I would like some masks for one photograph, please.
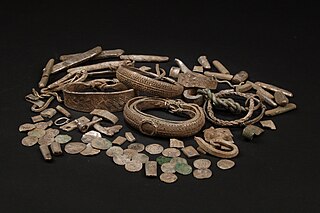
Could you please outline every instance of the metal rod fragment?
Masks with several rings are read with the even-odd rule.
[[[118,57],[124,53],[124,50],[120,49],[115,49],[111,50],[104,50],[97,55],[91,58],[91,60],[97,60],[109,58],[114,58]],[[60,56],[60,60],[63,61],[70,59],[72,57],[78,56],[82,54],[83,53],[76,53],[74,54],[70,54],[62,55]]]
[[[257,93],[262,99],[262,100],[270,106],[273,107],[277,107],[277,103],[273,101],[273,100],[261,92],[261,89],[259,89],[258,91],[257,89]]]
[[[242,92],[243,93],[249,91],[251,88],[252,90],[252,85],[248,83],[245,83],[245,84],[237,86],[236,86],[235,90],[237,91],[235,92]]]
[[[205,75],[209,77],[213,77],[212,76],[218,79],[222,80],[226,80],[230,81],[233,77],[233,75],[221,73],[212,72],[208,71],[205,71],[204,74]]]
[[[176,58],[175,61],[176,63],[179,67],[181,71],[181,72],[185,73],[190,72],[192,72],[182,61]]]
[[[69,118],[70,116],[71,118],[71,113],[66,110],[66,109],[59,105],[57,105],[56,108],[56,110],[65,116]]]
[[[198,59],[199,64],[200,64],[206,69],[211,69],[211,66],[206,56],[200,56]]]
[[[73,73],[82,71],[86,71],[88,72],[92,71],[105,69],[116,70],[119,66],[124,65],[130,65],[131,62],[127,60],[123,60],[125,61],[109,61],[95,64],[84,66],[77,67],[69,69],[68,70],[69,73]]]
[[[250,81],[245,82],[251,84],[253,89],[255,89],[258,93],[258,91],[265,96],[271,99],[275,98],[274,97],[273,95],[258,85]]]
[[[230,73],[227,69],[222,63],[217,60],[214,60],[212,63],[220,73],[226,74],[230,74]]]
[[[64,69],[66,69],[72,66],[78,65],[79,64],[93,57],[98,54],[102,51],[102,47],[98,46],[96,47],[78,55],[70,58],[69,59],[54,65],[52,69],[52,73],[55,73]]]
[[[120,59],[125,60],[130,60],[138,62],[165,62],[169,60],[169,57],[165,56],[149,55],[120,55]]]
[[[51,143],[50,146],[51,150],[53,155],[57,156],[62,155],[62,151],[60,143],[59,143],[55,141]]]
[[[269,110],[268,109],[265,113],[266,116],[273,116],[277,115],[293,110],[297,108],[295,104],[293,103],[289,103],[285,106],[279,106],[276,108]]]
[[[40,145],[39,147],[41,152],[44,159],[44,160],[48,161],[52,160],[52,158],[48,145]]]
[[[293,97],[293,93],[290,92],[290,91],[277,87],[273,85],[261,82],[255,82],[255,84],[261,87],[274,92],[281,92],[285,95],[291,97]]]
[[[43,73],[39,83],[38,84],[39,88],[43,88],[47,85],[49,77],[52,71],[52,69],[54,65],[54,59],[50,59],[47,63],[43,71]]]

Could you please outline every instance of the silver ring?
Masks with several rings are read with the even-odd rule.
[[[66,124],[71,120],[69,118],[65,117],[61,117],[57,119],[54,121],[55,126],[56,125],[57,126],[61,126]]]

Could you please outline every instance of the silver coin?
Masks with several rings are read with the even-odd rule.
[[[48,127],[48,123],[46,122],[38,122],[40,123],[36,123],[35,126],[36,128],[40,129],[44,129],[44,130]]]
[[[27,136],[23,138],[21,142],[23,144],[21,145],[27,146],[29,147],[34,145],[38,142],[38,138],[35,136]]]
[[[184,175],[188,175],[192,173],[192,167],[190,165],[183,163],[177,163],[175,166],[176,173],[177,171],[180,174]]]
[[[58,129],[48,128],[50,129],[46,129],[46,135],[48,135],[49,137],[49,135],[53,137],[57,136],[59,134],[59,130]]]
[[[132,160],[135,161],[137,161],[143,164],[149,161],[149,157],[145,154],[141,153],[137,153],[137,154],[132,156]]]
[[[111,141],[110,141],[105,138],[94,138],[91,143],[92,147],[98,149],[102,150],[106,150],[110,148],[112,145]]]
[[[144,150],[145,146],[141,143],[133,143],[129,145],[128,148],[128,149],[132,149],[137,151],[138,152],[142,152]]]
[[[230,169],[235,166],[235,162],[231,160],[226,159],[222,159],[218,161],[217,164],[218,168],[225,170]]]
[[[100,138],[102,137],[100,133],[96,131],[92,130],[93,131],[90,131],[84,134],[83,135],[81,139],[82,142],[87,143],[91,143],[91,141],[95,138]]]
[[[64,148],[64,151],[65,149],[66,153],[71,154],[77,154],[81,152],[86,149],[86,144],[85,144],[81,142],[71,142],[67,144],[66,144]]]
[[[162,153],[163,149],[164,150],[163,146],[162,146],[159,144],[150,144],[145,147],[146,152],[148,152],[150,154],[158,154]]]
[[[211,177],[212,175],[212,171],[209,169],[197,169],[193,171],[193,176],[198,179],[206,179]]]
[[[165,173],[174,173],[176,172],[175,168],[175,164],[169,163],[165,163],[161,165],[161,171]]]
[[[44,135],[43,137],[39,138],[38,143],[40,145],[50,145],[55,141],[54,137],[53,137],[50,135]]]
[[[46,132],[44,131],[46,130],[40,129],[34,129],[28,132],[29,137],[30,136],[34,136],[38,138],[40,138],[44,136]]]
[[[181,153],[178,149],[174,148],[167,148],[162,151],[162,155],[166,156],[167,157],[176,157],[180,156]]]
[[[141,162],[135,161],[133,160],[125,164],[125,169],[130,172],[137,172],[141,170],[143,165],[142,164]]]
[[[171,159],[170,162],[170,163],[175,165],[175,164],[179,163],[183,163],[188,164],[187,160],[185,158],[179,157],[175,157]]]
[[[61,135],[57,135],[55,138],[55,141],[61,144],[64,144],[69,142],[70,140],[71,142],[72,137],[68,135],[64,135],[60,134]]]
[[[178,178],[175,174],[171,173],[162,173],[160,176],[160,180],[163,182],[168,183],[172,183],[176,182]]]
[[[139,153],[135,150],[131,149],[127,149],[123,150],[123,152],[124,156],[125,155],[131,160],[133,156],[138,154]]]
[[[19,131],[22,132],[26,131],[30,131],[34,129],[35,129],[35,125],[30,123],[26,123],[19,126]]]
[[[118,165],[124,165],[129,162],[130,162],[130,158],[127,157],[129,156],[122,154],[116,154],[118,155],[114,155],[113,158],[113,162]]]
[[[100,153],[100,150],[98,149],[93,148],[91,145],[92,144],[86,144],[86,148],[82,151],[80,153],[81,155],[86,156],[91,156],[96,155]]]
[[[208,169],[211,165],[211,161],[207,159],[198,159],[194,161],[193,164],[195,168],[200,169]]]
[[[113,146],[111,147],[106,151],[106,155],[110,157],[114,157],[116,155],[122,155],[123,153],[123,149],[121,147],[117,146]]]

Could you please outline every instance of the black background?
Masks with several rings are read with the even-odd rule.
[[[247,2],[229,1],[194,1],[190,3],[183,1],[156,1],[144,2],[104,1],[98,2],[90,1],[73,4],[65,2],[36,3],[28,1],[19,3],[12,1],[1,4],[1,109],[0,196],[0,212],[168,212],[319,212],[319,136],[318,131],[319,109],[319,24],[317,7],[305,1],[272,2],[259,2],[259,6]],[[207,55],[210,61],[217,58],[226,65],[233,74],[241,70],[248,70],[252,81],[260,80],[278,85],[293,92],[295,97],[291,101],[297,104],[298,110],[273,118],[277,126],[277,131],[267,131],[252,142],[245,142],[240,135],[240,130],[233,130],[236,142],[240,150],[240,155],[235,159],[236,167],[228,171],[221,171],[215,165],[217,158],[209,157],[212,161],[213,178],[202,181],[196,180],[191,176],[180,176],[175,184],[165,184],[156,179],[145,178],[143,171],[133,174],[114,164],[104,153],[91,157],[65,155],[61,157],[56,157],[52,163],[44,162],[37,147],[27,148],[22,146],[20,141],[26,135],[18,132],[18,125],[27,122],[31,122],[30,117],[36,115],[30,111],[30,105],[24,101],[24,97],[38,83],[42,69],[49,58],[53,57],[57,59],[61,54],[85,51],[99,44],[105,49],[122,48],[128,53],[170,55],[170,62],[162,66],[168,69],[173,64],[174,57],[181,58],[191,69],[201,54]],[[169,140],[143,136],[126,125],[120,134],[130,129],[137,137],[139,142],[146,144],[156,142],[166,145]],[[73,132],[74,140],[80,140],[80,134]],[[192,138],[187,138],[185,144],[193,144]],[[120,112],[116,114],[120,116],[120,123],[125,124]]]

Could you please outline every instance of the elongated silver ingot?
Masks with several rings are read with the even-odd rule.
[[[242,92],[243,93],[249,91],[251,88],[252,90],[252,85],[248,83],[244,83],[246,84],[236,86],[235,91],[238,92]]]
[[[157,162],[155,161],[149,161],[145,163],[145,173],[147,177],[156,177],[157,175]]]
[[[175,61],[176,63],[179,67],[181,71],[181,72],[185,73],[190,72],[192,72],[182,61],[176,58]]]
[[[258,91],[265,96],[271,99],[275,98],[274,97],[272,94],[265,90],[263,88],[256,84],[250,81],[248,81],[245,83],[251,84],[253,89],[256,89],[254,90]]]
[[[187,72],[189,73],[180,73],[178,79],[178,83],[179,83],[185,87],[190,88],[195,87],[199,88],[216,89],[217,85],[217,81],[212,77],[210,77],[197,73],[191,72]]]
[[[53,155],[57,156],[62,155],[62,153],[61,144],[55,141],[51,143],[50,146],[51,150]]]
[[[194,66],[192,71],[195,72],[203,73],[203,66]]]
[[[198,59],[199,64],[200,64],[206,69],[211,69],[211,66],[206,56],[200,56]]]
[[[124,53],[124,50],[120,49],[115,49],[111,50],[104,50],[97,55],[91,58],[91,60],[97,60],[109,58],[114,58],[118,57]],[[74,53],[76,54],[71,54],[61,55],[60,58],[61,61],[64,61],[76,56],[78,57],[80,55],[84,53]]]
[[[241,71],[239,72],[233,76],[232,80],[231,81],[236,84],[238,84],[242,82],[245,82],[248,78],[248,73],[245,71]]]
[[[69,73],[73,73],[82,71],[86,71],[88,72],[92,71],[105,69],[116,70],[122,65],[131,65],[131,61],[127,60],[123,60],[125,61],[109,61],[95,64],[84,66],[77,67],[69,69],[68,70]]]
[[[55,73],[64,69],[66,69],[72,66],[74,66],[83,62],[93,57],[98,54],[102,51],[102,48],[99,46],[98,46],[94,48],[78,55],[70,58],[69,59],[54,65],[52,69],[52,73]]]
[[[222,63],[217,60],[214,60],[212,63],[220,73],[226,74],[230,74],[230,73],[227,69]]]
[[[233,75],[220,73],[213,72],[207,71],[205,71],[204,74],[205,75],[209,77],[214,77],[220,80],[226,80],[230,81],[233,77]]]
[[[59,105],[57,105],[56,108],[56,110],[65,116],[69,118],[70,116],[71,118],[71,113],[66,110],[66,109]]]
[[[44,160],[48,161],[52,160],[52,158],[48,145],[40,145],[39,147],[42,155],[44,159]]]
[[[122,55],[121,54],[120,59],[125,60],[130,60],[138,62],[165,62],[169,60],[169,57],[165,56],[151,55]]]
[[[277,103],[275,103],[272,99],[265,95],[261,92],[261,89],[260,89],[256,91],[258,92],[257,93],[262,99],[262,100],[270,106],[273,107],[277,107]]]
[[[40,89],[41,88],[44,88],[47,84],[48,80],[53,68],[54,64],[54,59],[50,59],[47,63],[43,71],[43,73],[40,81],[38,85]]]
[[[116,116],[112,113],[107,110],[99,109],[95,109],[91,112],[90,113],[90,114],[102,117],[103,118],[110,121],[114,124],[118,122],[118,120],[119,120],[117,116]]]
[[[279,106],[276,108],[269,110],[268,109],[265,113],[266,116],[273,116],[281,114],[292,110],[296,109],[296,105],[293,103],[289,103],[285,106]]]
[[[175,79],[177,79],[179,75],[181,69],[178,67],[171,67],[169,74],[169,76]]]
[[[278,87],[273,85],[261,82],[255,82],[255,84],[266,89],[271,91],[276,92],[278,91],[283,93],[285,95],[291,97],[293,97],[293,93],[292,93],[289,91]]]
[[[202,106],[204,99],[203,100],[203,95],[197,93],[197,89],[193,88],[188,89],[184,90],[183,95],[185,101],[189,103],[194,103],[200,105],[198,106]]]
[[[283,106],[287,105],[289,102],[288,98],[282,93],[282,92],[278,91],[274,93],[275,101],[278,105]]]

